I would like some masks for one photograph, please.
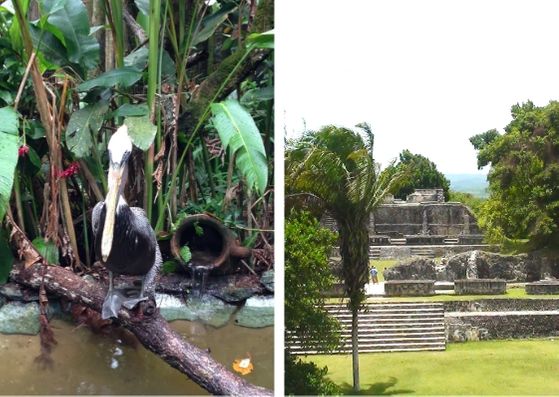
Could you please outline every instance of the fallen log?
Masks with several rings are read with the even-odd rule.
[[[159,356],[170,365],[188,376],[192,380],[212,394],[252,396],[273,395],[271,390],[251,384],[229,371],[222,365],[214,360],[208,353],[184,340],[181,336],[171,329],[167,321],[156,312],[151,315],[147,315],[140,321],[135,313],[122,308],[119,313],[118,323],[133,333],[145,347]],[[58,266],[47,266],[44,276],[44,284],[47,292],[67,299],[75,303],[84,305],[100,313],[103,300],[106,293],[106,288],[97,283],[86,281],[72,272]],[[41,286],[42,274],[42,264],[36,263],[26,267],[21,262],[14,265],[11,275],[11,279],[20,284],[37,289]]]

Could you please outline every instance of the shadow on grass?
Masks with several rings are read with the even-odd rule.
[[[399,381],[394,377],[390,377],[387,382],[379,382],[371,384],[369,388],[362,388],[358,395],[383,395],[410,394],[415,392],[414,390],[402,389],[391,389]],[[351,384],[345,382],[339,385],[343,394],[350,395],[356,395]]]

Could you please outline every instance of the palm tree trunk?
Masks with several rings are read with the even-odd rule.
[[[352,312],[352,353],[353,375],[353,384],[354,392],[360,392],[359,373],[358,346],[358,311],[365,298],[364,291],[364,286],[368,279],[368,216],[362,214],[358,215],[346,214],[342,219],[337,219],[340,235],[340,253],[342,258],[344,282],[346,293],[350,300],[349,307]]]
[[[358,310],[353,309],[352,312],[352,356],[353,378],[353,388],[354,392],[360,392],[359,366],[358,343]]]

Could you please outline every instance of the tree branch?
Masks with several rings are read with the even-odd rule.
[[[145,44],[148,40],[147,35],[143,29],[136,21],[132,16],[126,7],[123,7],[123,15],[126,22],[136,38],[141,45]]]
[[[250,384],[228,370],[224,366],[217,362],[206,352],[187,342],[178,334],[170,328],[168,323],[157,313],[145,316],[141,322],[131,311],[120,309],[118,323],[132,332],[145,347],[159,356],[170,365],[185,374],[196,383],[213,394],[238,395],[245,396],[264,395],[269,396],[273,395],[271,390]],[[48,266],[44,275],[44,285],[48,292],[86,306],[100,313],[106,291],[104,287],[96,283],[87,282],[72,272],[58,266]],[[22,263],[16,263],[12,271],[11,279],[28,287],[39,288],[41,281],[41,263],[34,264],[25,268]]]

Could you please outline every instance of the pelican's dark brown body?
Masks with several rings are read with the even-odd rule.
[[[145,275],[151,270],[155,263],[157,243],[154,232],[148,222],[144,212],[141,208],[128,206],[120,203],[115,216],[115,224],[112,248],[105,264],[108,269],[116,274],[133,275]],[[101,258],[101,242],[106,214],[106,207],[104,202],[98,202],[93,211],[92,220],[95,242],[96,257]]]

